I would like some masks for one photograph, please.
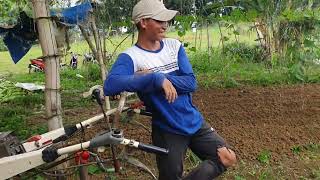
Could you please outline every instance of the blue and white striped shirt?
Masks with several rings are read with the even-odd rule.
[[[174,39],[166,38],[160,42],[160,49],[155,51],[146,50],[136,45],[128,49],[119,55],[117,60],[114,64],[104,84],[104,91],[105,95],[113,95],[118,94],[123,91],[133,92],[137,92],[139,97],[144,103],[148,110],[152,112],[152,124],[162,129],[174,133],[184,135],[192,135],[202,126],[203,119],[200,113],[192,103],[192,97],[191,93],[195,91],[197,87],[197,83],[190,63],[183,47],[179,41]],[[168,102],[162,89],[162,84],[165,77],[169,80],[177,90],[178,96],[176,100],[172,103]],[[147,69],[153,72],[144,75],[134,73],[138,71]]]

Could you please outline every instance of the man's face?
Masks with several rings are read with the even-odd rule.
[[[167,29],[168,25],[169,24],[165,21],[160,21],[149,18],[150,19],[145,19],[145,30],[146,34],[150,39],[159,41],[165,38],[165,33]]]

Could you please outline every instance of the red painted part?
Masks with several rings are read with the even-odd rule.
[[[40,141],[39,140],[41,139],[41,135],[35,135],[26,140],[26,142]]]
[[[52,139],[50,139],[44,142],[43,141],[43,145],[47,145],[52,143]]]
[[[90,153],[87,151],[80,151],[75,154],[75,158],[76,164],[87,164],[89,160],[90,156]]]

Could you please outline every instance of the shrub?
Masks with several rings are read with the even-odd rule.
[[[100,68],[98,64],[88,64],[87,68],[86,69],[86,76],[89,81],[96,81],[101,80],[101,77]]]
[[[265,57],[263,55],[263,51],[261,47],[257,46],[250,46],[244,43],[230,43],[225,46],[225,50],[224,52],[226,56],[236,59],[240,62],[253,62],[255,63],[264,61]]]

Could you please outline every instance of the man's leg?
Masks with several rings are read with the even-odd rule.
[[[202,160],[202,163],[191,172],[183,179],[188,180],[195,180],[199,179],[204,180],[211,180],[216,177],[220,175],[225,171],[227,167],[233,166],[236,162],[236,158],[235,154],[226,143],[222,137],[217,134],[217,132],[207,123],[205,121],[201,128],[196,134],[192,136],[191,140],[190,145],[191,150]]]
[[[165,148],[169,149],[169,154],[167,155],[156,155],[157,164],[159,172],[159,180],[177,180],[181,179],[183,171],[183,162],[187,148],[188,148],[189,141],[189,137],[179,135],[166,132],[156,127],[152,127],[152,140],[154,145]]]

